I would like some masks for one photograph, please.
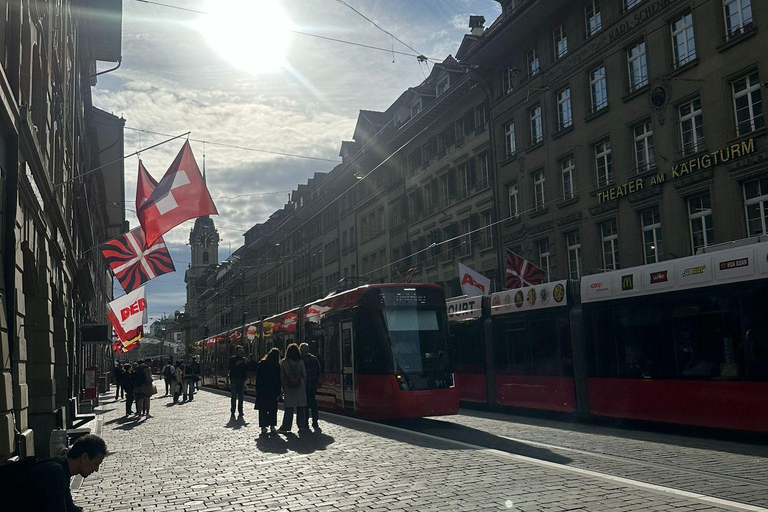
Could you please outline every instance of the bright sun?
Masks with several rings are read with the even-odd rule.
[[[286,54],[290,39],[292,26],[283,8],[277,0],[206,0],[205,10],[210,15],[202,15],[194,25],[206,38],[209,44],[224,58],[240,69],[254,74],[272,72],[281,69],[286,63]]]

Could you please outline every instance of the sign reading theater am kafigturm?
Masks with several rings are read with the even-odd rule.
[[[749,155],[755,153],[755,144],[754,139],[749,139],[739,143],[735,143],[723,149],[700,155],[674,165],[670,173],[662,173],[642,178],[633,179],[625,183],[597,193],[597,197],[600,204],[618,199],[624,196],[630,195],[656,185],[660,185],[668,181],[672,181]]]

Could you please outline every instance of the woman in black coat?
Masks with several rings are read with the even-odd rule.
[[[261,434],[267,434],[267,426],[274,434],[277,421],[278,398],[281,392],[280,367],[280,350],[274,347],[258,364],[256,379],[256,407],[259,412],[259,425],[261,428]]]

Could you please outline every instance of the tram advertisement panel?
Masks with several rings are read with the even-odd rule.
[[[491,315],[497,315],[511,313],[519,311],[537,310],[562,306],[567,306],[567,299],[566,288],[567,280],[553,282],[495,293],[492,295],[491,304]]]

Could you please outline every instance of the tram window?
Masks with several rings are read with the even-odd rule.
[[[485,340],[483,326],[481,321],[474,320],[469,322],[456,323],[451,325],[451,333],[450,337],[452,349],[452,362],[457,372],[466,373],[483,373],[485,365]]]
[[[618,348],[619,375],[636,378],[651,378],[659,376],[659,369],[663,362],[664,332],[664,311],[658,302],[645,301],[642,306],[635,304],[623,304],[614,306],[615,318],[614,326]]]
[[[338,323],[332,320],[323,321],[322,329],[323,334],[320,353],[322,354],[326,373],[341,373],[340,360]]]
[[[436,311],[431,309],[427,310],[418,309],[384,308],[384,314],[393,356],[397,367],[405,372],[410,373],[441,369],[445,368],[448,362],[445,325],[441,325]]]
[[[559,341],[558,336],[559,332],[556,328],[556,323],[550,318],[530,319],[528,330],[531,348],[531,370],[534,375],[560,375]]]
[[[393,373],[394,368],[391,362],[392,358],[387,349],[388,345],[385,337],[386,329],[382,315],[377,312],[365,313],[365,321],[355,321],[355,355],[356,371],[361,374],[372,375],[383,375]]]
[[[764,312],[768,311],[768,285],[764,284],[747,290],[741,295],[741,301],[744,316],[748,319],[743,328],[743,355],[745,367],[745,375],[748,380],[755,380],[768,381],[768,315]]]
[[[618,374],[617,367],[616,344],[613,325],[613,309],[609,306],[598,306],[588,312],[589,316],[585,324],[585,332],[590,354],[589,360],[592,365],[589,370],[590,376],[599,377],[612,377]]]
[[[497,365],[498,370],[503,373],[522,375],[529,375],[531,367],[531,357],[530,342],[524,321],[508,320],[504,322],[503,333],[503,338],[505,346],[506,359],[503,366]]]

